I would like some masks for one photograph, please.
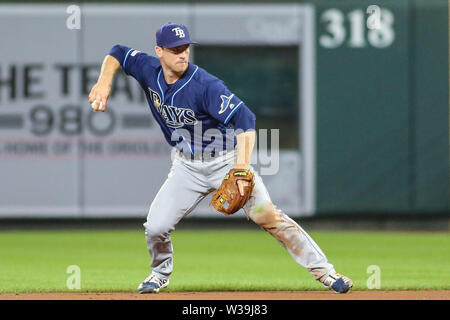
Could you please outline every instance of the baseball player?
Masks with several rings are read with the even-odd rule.
[[[122,45],[114,45],[104,59],[98,80],[89,94],[89,101],[94,112],[105,111],[114,75],[119,67],[138,81],[145,93],[151,112],[158,123],[167,141],[173,148],[173,160],[169,174],[150,206],[145,227],[146,242],[151,259],[151,273],[138,287],[139,293],[154,293],[168,286],[173,269],[173,249],[170,235],[179,221],[193,211],[196,207],[209,193],[214,192],[212,204],[217,210],[226,214],[231,214],[242,208],[246,216],[272,235],[290,254],[297,263],[304,267],[327,288],[339,293],[348,292],[353,285],[351,279],[337,273],[320,248],[302,228],[273,204],[261,178],[249,163],[255,140],[255,116],[240,98],[230,92],[223,82],[200,67],[189,62],[191,40],[187,27],[180,24],[170,23],[162,26],[156,32],[156,57]]]

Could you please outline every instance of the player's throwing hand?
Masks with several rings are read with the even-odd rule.
[[[96,83],[93,87],[89,95],[89,102],[94,112],[100,111],[104,112],[106,109],[106,103],[110,93],[110,87],[107,85],[103,85],[100,83]]]
[[[89,95],[89,102],[94,112],[100,111],[104,112],[107,106],[106,104],[110,94],[111,86],[115,72],[120,66],[120,64],[114,57],[107,55],[102,63],[101,72],[97,82],[93,87]]]

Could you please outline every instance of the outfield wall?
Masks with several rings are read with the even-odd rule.
[[[191,27],[192,36],[203,44],[193,49],[192,61],[225,80],[230,89],[242,98],[256,114],[258,129],[280,129],[280,146],[279,173],[264,178],[274,202],[291,216],[356,214],[427,215],[448,215],[449,204],[448,55],[448,4],[444,0],[350,1],[320,0],[296,2],[245,4],[215,2],[213,6],[202,1],[157,3],[113,6],[80,4],[82,16],[80,29],[67,29],[69,3],[57,5],[0,5],[0,33],[3,43],[0,47],[0,174],[0,217],[145,217],[150,203],[166,176],[170,166],[170,153],[136,83],[119,73],[114,83],[109,112],[94,116],[86,103],[86,97],[98,74],[101,59],[113,44],[120,43],[151,52],[155,28],[168,21],[178,21]],[[192,216],[217,216],[204,202]],[[372,18],[371,4],[381,8],[379,25],[374,28]]]

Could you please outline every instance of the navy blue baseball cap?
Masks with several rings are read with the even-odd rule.
[[[169,23],[162,26],[157,30],[156,35],[156,45],[165,48],[172,48],[188,44],[197,44],[197,42],[191,41],[187,27],[181,24]]]

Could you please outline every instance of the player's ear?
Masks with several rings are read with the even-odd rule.
[[[156,55],[160,58],[162,57],[163,48],[159,46],[155,46],[155,51]]]

